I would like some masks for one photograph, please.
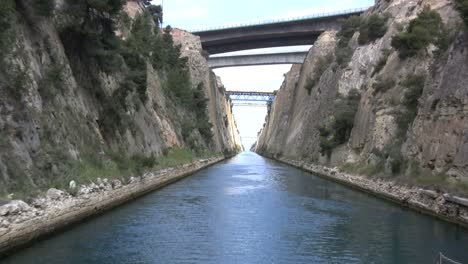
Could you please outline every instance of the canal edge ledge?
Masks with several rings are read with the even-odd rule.
[[[366,193],[370,195],[399,205],[403,207],[411,209],[417,212],[437,218],[460,226],[468,230],[468,218],[454,217],[439,213],[428,205],[427,205],[420,201],[410,199],[402,198],[395,194],[389,192],[385,192],[373,189],[368,186],[362,186],[352,182],[334,176],[323,171],[315,170],[309,167],[315,165],[301,161],[281,159],[268,156],[258,153],[260,155],[266,158],[274,160],[278,162],[283,163],[318,176],[322,178],[359,191]],[[468,206],[461,204],[456,204],[456,206],[460,206],[468,210]],[[322,166],[330,171],[331,168]],[[448,201],[448,203],[453,203],[455,202]]]
[[[0,235],[0,260],[42,239],[49,237],[90,219],[118,206],[183,179],[199,171],[231,158],[236,155],[230,156],[221,156],[203,160],[199,160],[178,166],[181,169],[176,169],[161,177],[142,178],[140,182],[125,185],[120,188],[96,194],[58,212],[54,216],[44,215],[24,222],[17,226],[6,234]]]

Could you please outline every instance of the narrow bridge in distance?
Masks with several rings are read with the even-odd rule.
[[[302,51],[298,52],[291,52],[275,53],[255,54],[249,55],[219,56],[209,57],[208,61],[209,67],[213,69],[217,68],[230,67],[244,66],[263,65],[286,64],[302,64],[307,56],[308,51]]]
[[[211,28],[191,31],[192,33],[199,36],[201,40],[203,49],[210,54],[214,54],[230,52],[251,49],[305,45],[313,45],[316,40],[324,31],[333,30],[338,30],[342,27],[340,20],[351,16],[360,15],[369,8],[361,8],[336,12],[319,14],[306,17],[266,21],[255,23],[223,27]]]
[[[267,92],[247,91],[226,91],[232,101],[253,102],[273,102],[275,95],[273,92]]]

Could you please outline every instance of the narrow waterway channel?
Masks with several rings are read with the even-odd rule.
[[[245,152],[231,159],[199,172],[192,176],[129,203],[48,239],[40,241],[8,258],[4,263],[241,263],[435,263],[439,251],[468,264],[468,231],[455,225],[411,211],[285,165],[264,158],[250,152]]]

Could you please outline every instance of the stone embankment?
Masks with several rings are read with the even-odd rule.
[[[321,177],[365,192],[370,194],[399,204],[403,206],[411,208],[420,212],[432,215],[447,221],[455,223],[468,228],[468,199],[441,192],[415,187],[403,186],[392,181],[374,178],[372,179],[362,176],[348,174],[335,167],[331,168],[315,164],[312,164],[300,161],[283,158],[277,158],[276,160],[315,174]]]
[[[149,192],[155,190],[185,177],[192,173],[226,159],[222,157],[215,157],[210,159],[200,160],[174,168],[165,169],[155,172],[146,173],[140,177],[131,177],[126,185],[119,180],[98,179],[94,184],[77,186],[74,181],[70,182],[70,192],[76,191],[74,196],[67,192],[55,189],[49,189],[45,196],[37,198],[29,205],[23,201],[17,200],[0,206],[0,258],[15,249],[25,245],[39,238],[52,233],[70,225],[79,222],[88,217],[92,216]]]

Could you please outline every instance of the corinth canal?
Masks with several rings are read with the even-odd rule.
[[[400,207],[325,180],[282,164],[261,157],[253,153],[245,152],[232,159],[216,165],[158,191],[152,193],[34,245],[6,259],[4,263],[321,263],[435,263],[439,251],[459,260],[468,260],[468,231],[453,225]]]

